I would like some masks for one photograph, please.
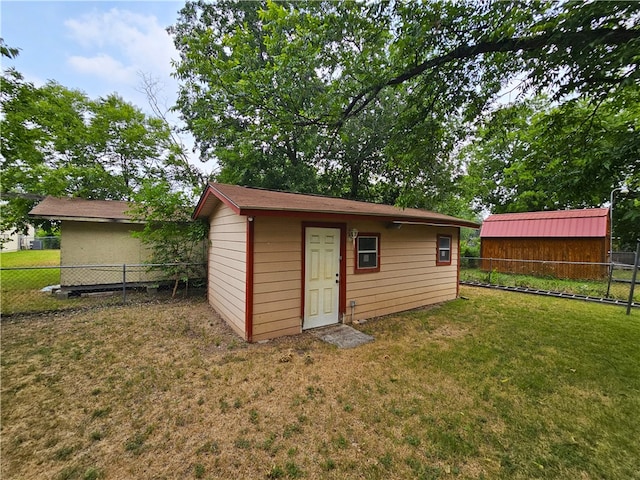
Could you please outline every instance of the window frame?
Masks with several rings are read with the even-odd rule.
[[[453,237],[452,235],[439,234],[437,235],[436,252],[436,266],[446,266],[452,264]],[[443,238],[447,238],[449,241],[449,249],[441,248],[440,241]],[[444,261],[440,260],[441,258],[441,251],[445,251],[449,251],[448,260]]]
[[[380,268],[381,250],[380,233],[359,232],[354,241],[354,274],[372,273],[379,272]],[[360,256],[359,241],[360,238],[376,238],[376,249],[375,253],[376,257],[376,267],[359,267],[359,260]],[[361,253],[372,253],[374,251],[366,250]]]

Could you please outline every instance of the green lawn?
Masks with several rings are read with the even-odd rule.
[[[553,480],[640,479],[640,312],[635,309],[629,317],[618,307],[463,286],[463,298],[435,307],[376,319],[357,327],[375,337],[375,342],[344,351],[321,342],[308,333],[263,344],[245,345],[217,318],[205,302],[179,302],[162,305],[140,305],[2,322],[2,457],[3,478],[108,479],[127,478],[386,479],[546,479]]]
[[[0,260],[1,263],[0,278],[1,287],[4,294],[8,292],[20,292],[24,293],[30,291],[39,290],[48,285],[55,285],[60,283],[60,250],[25,250],[23,251],[0,253]]]
[[[100,297],[88,297],[58,298],[50,293],[41,291],[46,286],[60,285],[60,250],[28,250],[26,251],[0,253],[0,285],[1,289],[0,302],[0,315],[7,315],[21,313],[45,312],[103,305],[110,305],[122,303],[122,296],[119,289],[110,296]],[[168,292],[163,292],[159,296],[151,297],[142,291],[127,293],[127,302],[134,302],[154,301],[164,296]]]
[[[11,252],[0,252],[0,267],[4,268],[17,267],[46,266],[60,266],[60,250],[21,250],[23,251]]]
[[[460,280],[487,283],[494,285],[529,288],[605,298],[607,296],[608,277],[601,280],[578,280],[505,273],[497,272],[489,272],[474,268],[462,268],[460,272]],[[632,275],[632,270],[615,269],[613,277],[616,280],[622,280],[622,282],[613,281],[608,295],[612,298],[628,301],[630,287],[630,282]],[[640,288],[635,288],[634,302],[640,303]]]
[[[49,294],[39,291],[45,287],[51,285],[56,285],[60,283],[60,250],[25,250],[16,252],[0,252],[0,281],[2,298],[0,310],[2,314],[7,314],[19,312],[31,312],[51,310],[61,307],[68,307],[70,302],[64,303],[56,299]],[[22,270],[10,270],[14,268],[26,268]]]
[[[21,270],[0,270],[0,281],[2,284],[2,291],[23,291],[38,290],[49,285],[55,285],[60,283],[60,269],[53,267],[51,268],[32,268]]]

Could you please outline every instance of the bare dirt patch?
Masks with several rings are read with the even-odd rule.
[[[432,337],[437,338],[458,338],[463,337],[469,334],[469,330],[458,326],[450,325],[442,325],[434,330],[431,334]]]
[[[435,342],[443,348],[447,348],[451,346],[451,341],[463,338],[470,334],[469,329],[457,325],[445,324],[439,326],[432,331],[428,336],[431,340]]]

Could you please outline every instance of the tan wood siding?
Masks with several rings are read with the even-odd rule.
[[[256,217],[254,250],[255,254],[254,271],[253,338],[256,341],[287,335],[301,333],[301,295],[302,255],[301,248],[302,230],[301,221],[297,219],[269,217]]]
[[[407,310],[457,298],[458,228],[441,228],[413,225],[403,225],[400,230],[386,229],[384,224],[375,222],[350,222],[347,230],[355,228],[360,232],[373,233],[380,233],[380,271],[373,273],[354,273],[355,252],[352,241],[348,239],[347,252],[347,321],[364,319]],[[438,234],[452,236],[451,265],[436,266],[437,248],[436,240]],[[352,317],[351,300],[357,302]]]
[[[531,262],[520,262],[488,259],[502,259],[531,260],[551,262],[576,262],[605,263],[607,259],[608,244],[604,238],[483,238],[481,245],[482,269],[487,271],[492,270],[505,273],[513,273],[544,276],[555,276],[561,278],[586,279],[602,278],[607,275],[607,267],[603,265],[555,264]]]
[[[455,298],[457,293],[458,229],[405,225],[399,230],[388,230],[382,222],[362,222],[347,223],[347,231],[355,227],[361,232],[379,233],[381,245],[381,267],[379,272],[354,274],[355,255],[352,241],[347,239],[346,260],[347,275],[346,284],[347,321],[351,319],[350,299],[356,301],[354,319],[363,319],[398,312]],[[302,226],[303,221],[315,222],[313,217],[304,219],[255,216],[254,222],[253,308],[252,339],[258,341],[301,332],[303,235]],[[209,299],[212,306],[244,337],[246,258],[246,218],[237,215],[221,204],[211,216],[210,281]],[[451,265],[436,266],[436,240],[438,234],[452,235]]]
[[[246,264],[246,217],[237,215],[224,204],[219,204],[210,217],[210,232],[209,237],[210,243],[209,254],[208,299],[210,304],[230,325],[241,337],[246,338],[245,326]]]
[[[300,278],[295,278],[292,280],[285,280],[277,282],[262,282],[254,285],[254,294],[263,293],[278,293],[287,292],[296,288],[300,288]]]

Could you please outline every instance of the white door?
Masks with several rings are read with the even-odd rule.
[[[339,311],[340,233],[340,229],[330,228],[306,227],[305,261],[305,316],[303,324],[303,329],[314,328],[337,323]]]

